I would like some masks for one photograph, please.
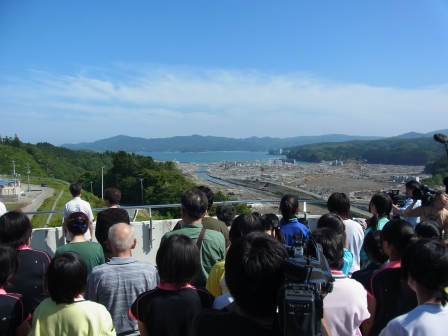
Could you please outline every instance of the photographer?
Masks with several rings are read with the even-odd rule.
[[[397,207],[394,203],[393,208],[393,213],[402,217],[403,220],[405,220],[411,224],[415,228],[416,225],[420,222],[420,218],[418,217],[406,217],[405,214],[406,208],[407,210],[412,203],[413,190],[421,188],[420,187],[420,183],[414,180],[406,182],[405,187],[406,202],[401,208]],[[410,209],[413,209],[418,207],[421,206],[421,202],[422,201],[418,200],[417,201],[412,208],[411,206]]]
[[[412,217],[419,216],[421,221],[432,221],[436,222],[443,231],[443,239],[445,243],[448,243],[448,210],[444,208],[448,205],[448,196],[445,192],[441,191],[437,191],[433,198],[432,204],[427,206],[421,206],[413,208],[417,201],[418,200],[414,197],[413,201],[404,213],[408,217]]]

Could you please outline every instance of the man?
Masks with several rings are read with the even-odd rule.
[[[88,217],[89,221],[88,227],[88,231],[85,235],[85,239],[92,241],[93,233],[93,214],[89,203],[81,199],[82,191],[82,187],[81,183],[75,182],[71,184],[69,189],[73,199],[65,204],[63,215],[63,233],[68,243],[70,241],[70,237],[68,233],[67,226],[68,219],[70,214],[74,212],[81,212],[85,213]]]
[[[360,270],[360,253],[363,242],[364,236],[364,230],[361,224],[351,219],[350,210],[350,200],[348,196],[344,193],[336,192],[329,196],[327,203],[327,207],[330,212],[331,213],[339,215],[342,218],[345,225],[347,248],[353,255],[353,263],[349,271],[349,275],[356,271]]]
[[[198,243],[200,252],[201,262],[200,270],[197,274],[194,285],[201,287],[205,287],[209,274],[215,263],[224,259],[225,255],[225,243],[224,236],[218,231],[205,229],[202,224],[202,219],[207,210],[208,201],[206,196],[202,191],[197,188],[193,188],[183,193],[181,197],[181,212],[182,220],[184,224],[183,228],[166,233],[162,238],[162,242],[171,235],[176,234],[182,234],[189,237]],[[199,236],[202,236],[202,242],[201,240]]]
[[[134,232],[132,227],[125,223],[119,223],[111,227],[109,231],[107,243],[108,247],[112,252],[112,257],[110,261],[94,268],[89,277],[85,295],[87,299],[97,302],[105,306],[112,315],[113,323],[118,335],[139,335],[137,322],[129,317],[128,310],[139,294],[155,288],[159,281],[158,275],[154,266],[149,263],[139,261],[131,256],[131,250],[135,248],[137,242],[134,236]]]
[[[285,248],[274,238],[262,232],[253,232],[232,242],[227,254],[225,267],[226,281],[231,293],[235,300],[227,310],[206,309],[198,314],[192,322],[192,335],[198,336],[214,334],[218,336],[231,335],[235,336],[242,335],[258,335],[262,336],[281,335],[277,314],[277,296],[284,279],[283,264],[287,254]]]
[[[210,217],[209,212],[213,204],[214,200],[214,195],[213,191],[209,188],[205,186],[198,186],[196,188],[202,191],[206,196],[208,204],[207,209],[202,220],[202,224],[205,229],[214,230],[222,233],[225,239],[226,247],[227,248],[230,246],[229,229],[225,223],[212,217]],[[183,227],[184,223],[181,219],[176,225],[173,230],[177,230]]]
[[[420,217],[406,217],[405,214],[407,208],[412,204],[413,200],[413,190],[418,189],[419,189],[420,185],[420,183],[414,180],[405,183],[405,194],[407,199],[405,204],[400,208],[395,205],[393,205],[393,213],[403,217],[402,218],[402,219],[410,223],[411,223],[414,228],[420,221]],[[415,204],[412,208],[413,210],[421,205],[421,201],[417,200]]]

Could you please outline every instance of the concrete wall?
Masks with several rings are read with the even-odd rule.
[[[158,220],[152,221],[152,226],[150,221],[138,222],[132,222],[131,224],[134,229],[137,241],[137,245],[133,252],[133,256],[139,260],[151,262],[155,265],[156,254],[160,244],[161,237],[167,232],[171,231],[179,219],[172,220]],[[64,244],[65,240],[62,233],[62,227],[58,227],[56,228],[50,228],[34,229],[32,235],[31,248],[45,251],[53,258],[56,249]],[[309,215],[308,218],[310,229],[315,230],[319,216],[315,215]]]

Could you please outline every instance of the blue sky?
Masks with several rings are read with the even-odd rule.
[[[0,4],[0,136],[18,135],[21,140],[34,143],[46,141],[55,144],[89,142],[122,134],[146,138],[159,138],[196,134],[244,138],[252,136],[286,137],[335,133],[366,135],[391,136],[413,131],[424,133],[448,127],[448,0],[408,1],[161,1],[125,0],[67,1],[3,0]]]

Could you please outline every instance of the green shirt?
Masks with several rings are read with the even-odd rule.
[[[93,268],[101,264],[105,263],[104,253],[102,247],[99,243],[90,241],[83,242],[72,242],[68,244],[62,246],[57,249],[55,253],[55,256],[65,252],[73,252],[77,253],[82,256],[85,261],[87,265],[88,273],[89,275]]]
[[[221,232],[206,229],[200,251],[200,256],[201,266],[194,283],[197,285],[205,286],[209,274],[215,263],[224,259],[225,257],[225,242],[224,237]],[[202,224],[188,224],[181,229],[169,232],[162,237],[161,242],[170,236],[176,234],[180,234],[185,235],[192,239],[196,242],[199,236],[203,226]]]

